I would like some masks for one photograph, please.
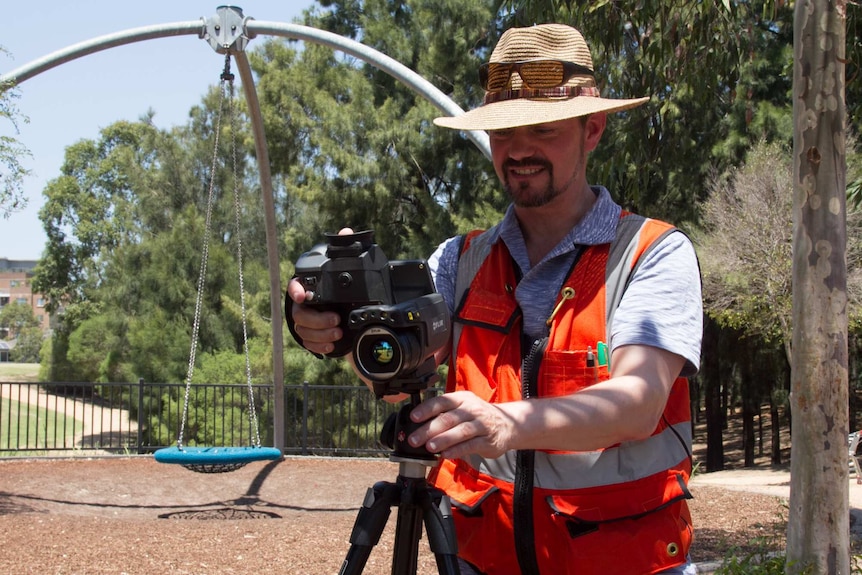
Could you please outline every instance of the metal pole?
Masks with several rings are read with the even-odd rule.
[[[270,302],[272,322],[273,377],[274,385],[274,446],[284,453],[284,377],[283,354],[283,318],[281,301],[282,293],[280,281],[280,263],[278,247],[278,239],[275,216],[275,204],[267,145],[261,113],[250,66],[245,52],[234,53],[250,114],[259,172],[264,209],[268,263],[271,293]]]
[[[453,100],[423,77],[396,60],[366,45],[330,32],[306,26],[279,22],[257,21],[251,18],[245,18],[245,29],[247,37],[251,40],[259,34],[266,34],[308,41],[330,47],[356,57],[389,74],[409,87],[426,99],[446,115],[455,116],[465,113]],[[491,156],[490,147],[487,133],[483,131],[466,131],[466,135],[489,160]]]
[[[196,34],[200,38],[204,38],[205,32],[205,23],[203,19],[193,21],[172,23],[136,28],[98,37],[63,48],[26,64],[0,76],[0,89],[19,84],[36,75],[65,63],[87,55],[115,47],[156,38]]]
[[[309,411],[310,391],[309,382],[305,380],[302,385],[303,395],[303,407],[301,433],[301,455],[308,455],[308,425]]]
[[[140,454],[144,453],[143,446],[143,432],[144,422],[148,420],[144,415],[144,378],[139,378],[138,385],[138,413],[137,420],[138,418],[137,427],[137,453]]]

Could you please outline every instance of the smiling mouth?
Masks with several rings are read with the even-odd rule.
[[[544,169],[540,167],[534,167],[532,168],[513,168],[509,171],[515,175],[518,176],[529,176],[538,173]]]

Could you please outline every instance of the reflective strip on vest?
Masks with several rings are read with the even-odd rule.
[[[678,467],[689,460],[689,455],[680,441],[690,444],[692,438],[690,422],[682,422],[644,440],[623,443],[613,448],[589,452],[536,452],[535,487],[553,490],[578,489],[617,484],[641,479],[666,470]],[[475,455],[464,457],[464,461],[479,472],[508,483],[513,483],[515,478],[515,452],[508,452],[501,457],[494,459],[485,459]]]

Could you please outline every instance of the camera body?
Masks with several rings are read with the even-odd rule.
[[[318,245],[301,256],[295,266],[296,278],[311,295],[306,303],[315,308],[339,313],[344,334],[328,357],[340,357],[352,351],[355,365],[359,372],[372,381],[376,396],[405,392],[421,391],[437,378],[434,353],[446,345],[449,336],[450,322],[449,311],[442,297],[435,292],[431,275],[425,260],[389,261],[374,241],[371,230],[348,235],[326,234],[327,243]]]

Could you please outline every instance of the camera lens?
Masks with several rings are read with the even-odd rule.
[[[416,337],[409,333],[399,334],[386,327],[378,326],[373,326],[368,328],[358,336],[354,349],[354,355],[356,366],[363,375],[373,380],[385,380],[393,378],[403,371],[412,369],[419,358],[421,347]]]
[[[376,364],[387,365],[394,359],[395,351],[391,342],[386,339],[381,339],[372,343],[371,352],[372,358]]]

